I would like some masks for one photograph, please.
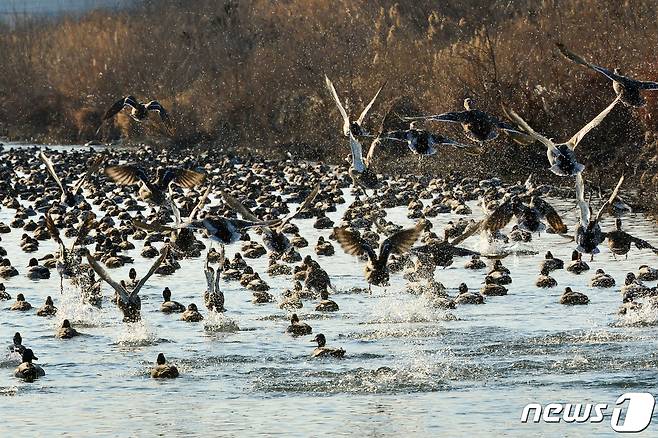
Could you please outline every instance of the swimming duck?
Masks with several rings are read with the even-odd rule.
[[[300,321],[296,313],[293,313],[290,320],[291,324],[287,327],[286,332],[296,336],[312,334],[312,328],[307,324]]]
[[[140,184],[139,195],[142,200],[157,205],[162,205],[166,204],[168,199],[167,192],[171,184],[176,184],[185,188],[192,188],[203,183],[206,177],[203,173],[176,167],[164,168],[158,168],[155,180],[151,181],[142,167],[134,164],[129,164],[125,165],[108,166],[104,172],[118,184],[123,185]]]
[[[481,143],[492,140],[498,137],[498,131],[501,130],[512,137],[516,141],[527,143],[530,141],[527,134],[485,112],[475,108],[473,99],[467,97],[464,101],[465,111],[451,112],[436,115],[415,117],[403,117],[403,121],[417,121],[421,120],[460,123],[467,137],[472,140]]]
[[[499,270],[494,268],[486,275],[485,280],[489,280],[491,284],[506,285],[512,283],[512,279],[508,271],[504,270]]]
[[[584,181],[582,175],[580,174],[576,176],[576,199],[579,209],[580,223],[576,230],[574,238],[578,246],[576,250],[581,253],[587,253],[591,254],[591,260],[593,260],[594,255],[599,253],[598,245],[604,241],[606,234],[602,232],[599,223],[607,206],[617,195],[624,180],[624,175],[622,175],[610,198],[602,205],[595,217],[592,217],[592,211],[590,205],[585,201],[584,194]]]
[[[9,352],[17,354],[18,356],[22,356],[26,348],[22,343],[22,337],[19,332],[16,332],[14,336],[13,337],[12,343],[9,347]]]
[[[637,276],[638,279],[644,281],[654,281],[658,280],[658,269],[649,267],[648,265],[640,265]]]
[[[330,242],[325,240],[323,236],[319,236],[318,241],[315,247],[315,251],[317,255],[330,256],[334,255],[335,251],[333,246]]]
[[[563,293],[560,298],[560,304],[569,305],[584,305],[589,303],[589,298],[584,294],[579,292],[573,291],[570,287],[566,287]]]
[[[540,264],[540,271],[545,269],[549,272],[560,269],[564,269],[564,261],[560,259],[554,257],[551,251],[547,251],[545,256],[545,260]]]
[[[476,270],[483,269],[487,266],[485,262],[481,260],[479,255],[473,255],[471,259],[467,262],[465,263],[464,268],[467,269]]]
[[[32,307],[30,303],[26,301],[24,296],[22,293],[18,293],[16,297],[16,301],[14,303],[10,308],[10,310],[21,311],[27,311],[31,309],[32,309]]]
[[[484,296],[480,293],[476,292],[470,292],[466,284],[461,282],[458,289],[458,295],[454,299],[455,304],[484,304],[485,300]]]
[[[317,261],[313,260],[310,256],[305,256],[304,263],[306,267],[304,277],[304,289],[312,293],[320,293],[327,290],[328,287],[333,289],[330,278],[327,272],[321,267]]]
[[[38,260],[35,258],[31,258],[29,261],[27,274],[26,274],[29,279],[35,280],[42,279],[46,279],[50,278],[50,271],[45,267],[38,264]]]
[[[325,83],[333,98],[338,108],[343,120],[343,125],[342,132],[345,137],[353,136],[356,137],[371,136],[363,127],[363,121],[382,90],[387,82],[385,82],[381,85],[371,100],[366,106],[359,116],[355,121],[351,121],[345,109],[342,104],[333,84],[325,74]]]
[[[544,288],[551,288],[557,286],[557,281],[549,275],[550,271],[547,267],[542,267],[541,274],[537,279],[535,283],[537,287]]]
[[[11,263],[9,259],[4,259],[0,260],[0,278],[10,278],[19,275],[18,271],[15,267],[11,266]]]
[[[581,174],[585,166],[577,161],[575,150],[578,145],[590,130],[599,125],[602,121],[615,106],[620,101],[618,96],[613,102],[586,125],[582,128],[567,141],[563,143],[555,144],[551,139],[547,138],[533,130],[518,114],[511,110],[508,111],[512,120],[520,126],[532,137],[547,147],[547,154],[548,160],[551,165],[550,171],[559,176],[573,176]]]
[[[289,266],[278,262],[274,259],[271,258],[268,263],[268,267],[267,272],[270,277],[273,277],[283,275],[292,275],[292,268]],[[276,253],[271,253],[274,254]]]
[[[316,337],[310,342],[317,342],[317,346],[314,350],[311,356],[315,358],[316,357],[325,357],[329,356],[339,358],[344,358],[345,350],[341,348],[334,348],[326,347],[326,339],[324,335],[320,333],[316,335]]]
[[[90,160],[86,171],[83,175],[74,185],[71,189],[63,184],[61,180],[55,171],[52,161],[40,150],[37,157],[43,162],[48,173],[56,183],[61,192],[60,202],[70,207],[73,207],[85,198],[80,193],[84,184],[90,177],[92,175],[96,173],[100,165],[104,159],[103,155],[97,154]]]
[[[181,320],[188,322],[198,322],[204,319],[204,318],[200,313],[197,308],[196,304],[192,303],[188,305],[187,309],[182,313]]]
[[[338,304],[332,300],[329,299],[328,291],[325,290],[320,293],[321,299],[320,303],[315,307],[315,311],[328,312],[334,312],[339,310]]]
[[[115,290],[117,297],[116,304],[124,315],[123,322],[135,322],[141,320],[141,300],[138,294],[141,289],[148,280],[155,272],[168,255],[169,251],[168,246],[164,246],[160,256],[155,262],[145,276],[141,278],[135,287],[130,289],[123,280],[119,283],[113,280],[105,270],[93,257],[85,247],[84,251],[89,264],[96,273]]]
[[[500,296],[507,295],[508,289],[503,286],[503,285],[495,283],[495,282],[491,276],[487,276],[485,279],[485,283],[483,287],[482,287],[480,291],[482,295],[489,296]]]
[[[179,376],[179,373],[177,367],[171,364],[168,364],[165,357],[163,353],[159,353],[156,360],[156,367],[152,368],[150,374],[152,378],[175,378]]]
[[[575,274],[580,274],[590,269],[588,264],[582,260],[582,254],[575,250],[572,253],[572,259],[571,263],[567,266],[566,270]]]
[[[645,101],[640,92],[642,90],[658,90],[658,82],[642,81],[636,80],[620,74],[618,69],[611,70],[590,63],[580,56],[570,51],[562,43],[556,43],[557,47],[564,57],[576,63],[589,68],[603,75],[612,81],[615,93],[620,99],[624,105],[638,108],[645,105]]]
[[[147,119],[149,112],[158,112],[161,121],[170,135],[173,135],[173,126],[166,110],[158,101],[154,100],[144,103],[139,102],[134,96],[130,95],[118,100],[107,110],[103,116],[101,124],[95,133],[98,135],[104,124],[111,119],[117,114],[123,110],[129,110],[128,114],[135,122],[141,122]]]
[[[286,289],[282,294],[283,299],[280,303],[278,308],[290,311],[292,310],[301,309],[303,306],[300,295],[297,290],[293,289]],[[301,291],[301,283],[299,287]]]
[[[616,227],[614,231],[604,233],[608,241],[608,245],[611,251],[615,255],[625,255],[626,259],[633,243],[638,249],[651,249],[658,255],[658,248],[654,247],[646,241],[635,237],[622,230],[622,218],[616,218]]]
[[[345,252],[350,255],[359,256],[368,255],[368,260],[365,269],[365,276],[370,288],[373,284],[377,286],[387,286],[389,283],[389,272],[387,268],[388,257],[391,253],[402,254],[407,252],[418,238],[424,227],[423,220],[413,228],[405,229],[394,234],[383,241],[379,248],[379,255],[377,255],[371,246],[367,243],[356,233],[348,230],[344,227],[334,229],[337,240]]]
[[[11,299],[10,293],[6,292],[6,289],[3,283],[0,283],[0,301],[12,300]]]
[[[634,297],[632,293],[627,293],[623,295],[622,304],[618,310],[618,315],[626,315],[630,312],[638,311],[642,308],[642,304],[635,301]]]
[[[590,287],[607,288],[614,287],[616,283],[614,279],[611,275],[605,273],[603,269],[597,269],[596,273],[590,281]]]
[[[621,293],[624,294],[630,293],[634,296],[640,297],[647,296],[652,294],[652,289],[644,284],[642,281],[636,278],[635,274],[631,273],[627,273],[625,279],[624,286],[621,287]]]
[[[67,339],[75,337],[81,335],[78,331],[71,327],[70,321],[68,319],[64,319],[62,325],[55,336],[62,339]]]
[[[55,307],[52,299],[51,296],[48,296],[45,301],[44,305],[40,308],[37,311],[37,316],[51,316],[56,314],[57,312],[57,308]]]
[[[33,350],[28,348],[23,351],[21,361],[23,362],[15,369],[14,375],[15,377],[23,379],[29,382],[33,382],[36,378],[45,376],[44,370],[39,366],[32,363],[32,361],[39,359],[34,355]]]
[[[153,247],[150,241],[145,241],[144,246],[141,252],[141,256],[148,259],[156,257],[159,253],[157,249]]]
[[[185,306],[178,302],[171,300],[171,290],[166,286],[162,293],[164,302],[163,300],[160,307],[160,311],[164,313],[180,313],[185,311]]]

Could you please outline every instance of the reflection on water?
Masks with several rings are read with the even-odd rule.
[[[12,296],[22,292],[36,308],[51,294],[60,310],[55,318],[41,318],[32,313],[8,312],[9,302],[2,302],[0,338],[8,345],[15,331],[21,331],[25,344],[34,349],[48,375],[30,385],[12,377],[14,362],[0,357],[0,396],[4,423],[17,433],[36,429],[45,435],[89,433],[91,423],[98,434],[138,436],[161,434],[226,435],[284,434],[289,437],[363,433],[368,436],[431,435],[461,436],[465,430],[522,435],[536,434],[589,436],[612,433],[607,422],[596,425],[521,425],[518,420],[523,406],[528,402],[591,401],[611,403],[627,390],[650,391],[658,385],[655,371],[658,365],[656,311],[647,309],[632,316],[616,317],[621,298],[618,288],[596,290],[587,286],[593,272],[601,266],[621,284],[626,272],[635,271],[642,262],[658,266],[658,258],[649,251],[632,250],[628,260],[615,260],[605,247],[580,277],[562,270],[553,273],[559,287],[542,291],[533,285],[545,250],[567,260],[574,243],[546,233],[530,245],[540,255],[508,257],[502,262],[513,271],[508,296],[487,298],[486,305],[458,307],[449,311],[433,308],[425,297],[407,294],[401,275],[393,276],[390,288],[375,288],[372,295],[346,292],[365,285],[360,265],[337,249],[337,256],[318,258],[341,293],[333,295],[341,310],[332,315],[316,314],[312,300],[296,313],[319,333],[325,333],[329,343],[347,350],[345,360],[310,360],[312,336],[293,338],[285,334],[289,315],[275,305],[252,305],[251,294],[236,283],[222,283],[228,313],[208,316],[198,325],[158,312],[163,286],[170,286],[174,299],[184,304],[200,303],[206,286],[201,260],[187,260],[173,276],[155,277],[143,289],[143,321],[123,325],[120,312],[109,302],[110,289],[104,284],[105,301],[102,311],[82,304],[69,283],[60,296],[58,276],[34,283],[22,275],[4,282]],[[460,282],[479,289],[485,273],[462,270],[465,259],[456,259],[452,267],[437,270],[436,277],[453,295]],[[180,368],[181,378],[171,382],[155,382],[147,373],[159,351]],[[1,236],[13,264],[23,271],[31,255],[18,250],[19,230]],[[658,229],[638,215],[624,221],[629,232],[658,243]],[[268,281],[275,296],[291,286],[290,278],[266,276],[267,257],[248,261]],[[557,303],[565,285],[590,296],[589,306],[565,307]],[[313,229],[311,220],[296,221],[310,245],[300,251],[303,256],[312,252],[318,237],[330,231]],[[54,338],[55,330],[66,317],[85,335],[68,341]],[[557,202],[572,230],[576,219],[571,200]],[[389,210],[389,219],[404,225],[411,223],[403,209]],[[141,242],[128,255],[135,257],[138,274],[151,266],[139,256]],[[22,406],[38,406],[39,412],[48,412],[48,419],[16,408],[19,399]],[[431,219],[438,231],[452,218],[448,214]],[[52,240],[40,243],[39,256],[56,249]],[[111,271],[114,278],[126,278],[130,266]],[[15,211],[1,208],[0,221],[9,222]],[[329,217],[337,223],[344,209],[343,204]],[[610,229],[614,222],[607,217],[602,228]],[[470,205],[476,217],[481,213],[475,202]],[[479,243],[477,237],[466,244],[475,249]],[[230,258],[239,247],[226,248]]]

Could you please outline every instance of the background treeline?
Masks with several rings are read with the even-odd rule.
[[[533,126],[550,137],[567,139],[614,98],[610,84],[603,77],[562,59],[553,45],[557,40],[602,66],[620,66],[627,74],[648,80],[657,80],[658,4],[651,0],[516,0],[494,1],[470,0],[331,0],[163,0],[141,2],[129,10],[92,12],[86,15],[55,20],[32,20],[0,30],[0,135],[40,141],[79,143],[92,139],[104,109],[129,92],[142,99],[158,99],[170,110],[176,129],[174,138],[163,138],[168,144],[180,146],[205,144],[264,153],[289,152],[311,158],[333,160],[345,157],[348,148],[339,136],[340,117],[322,81],[326,72],[353,113],[358,113],[384,80],[389,81],[368,119],[367,127],[376,131],[388,109],[390,126],[398,122],[394,114],[438,112],[460,109],[464,96],[474,97],[481,108],[502,116],[501,103],[515,109]],[[648,107],[632,111],[620,105],[582,144],[579,155],[589,165],[588,176],[591,181],[611,173],[610,180],[623,171],[643,179],[646,184],[655,178],[655,147],[645,142],[645,132],[654,130],[658,122],[658,93],[647,93]],[[436,171],[462,167],[466,161],[475,172],[495,169],[504,174],[518,172],[518,179],[546,168],[545,149],[539,144],[521,147],[501,137],[479,157],[450,152],[430,162]],[[123,116],[104,132],[105,138],[152,136],[161,134],[155,124],[138,129]],[[433,125],[435,129],[461,139],[459,127]],[[397,145],[385,145],[383,153],[405,151]]]

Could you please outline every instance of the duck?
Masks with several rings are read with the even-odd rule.
[[[178,302],[171,300],[172,291],[167,287],[165,287],[162,293],[163,298],[163,302],[161,303],[160,310],[163,313],[180,313],[186,311],[185,306]]]
[[[567,271],[576,274],[580,274],[590,269],[589,265],[586,262],[582,261],[582,254],[575,249],[572,253],[571,262],[566,269]]]
[[[414,121],[407,130],[390,131],[382,135],[383,139],[405,142],[412,153],[421,157],[435,155],[438,151],[438,147],[448,146],[460,149],[474,148],[474,145],[460,143],[442,135],[415,128]]]
[[[589,298],[584,294],[579,292],[573,291],[570,287],[566,287],[563,293],[560,298],[560,304],[567,305],[585,305],[589,303]]]
[[[0,278],[10,278],[19,275],[19,273],[16,268],[12,266],[10,260],[8,259],[4,259],[0,260]]]
[[[14,374],[15,377],[23,379],[26,381],[31,382],[40,377],[45,376],[45,371],[39,366],[33,363],[33,361],[38,359],[34,354],[32,349],[27,348],[23,352],[21,358],[22,363],[15,369]]]
[[[315,311],[326,312],[334,312],[339,310],[338,304],[334,301],[329,299],[328,291],[325,290],[320,293],[321,299],[320,303],[315,307]]]
[[[117,100],[103,115],[101,124],[95,133],[98,135],[105,123],[112,119],[115,115],[124,110],[127,110],[129,116],[136,122],[141,122],[147,119],[150,112],[157,112],[163,125],[171,136],[173,133],[173,127],[167,111],[158,101],[152,100],[146,103],[139,102],[132,94]]]
[[[335,251],[333,246],[330,242],[325,240],[323,236],[319,236],[318,241],[315,247],[315,251],[317,255],[324,256],[330,256],[334,255]]]
[[[590,286],[600,288],[608,288],[613,287],[617,284],[614,279],[611,275],[605,273],[603,269],[597,269],[595,274],[590,281]]]
[[[292,275],[292,268],[289,266],[282,263],[277,263],[277,259],[270,259],[268,263],[267,273],[271,277],[279,276],[284,275]]]
[[[652,289],[644,284],[643,282],[636,278],[635,274],[631,272],[626,274],[624,285],[621,288],[621,294],[632,294],[633,296],[640,297],[647,296],[652,293]]]
[[[591,129],[598,126],[619,101],[619,96],[613,102],[604,109],[593,119],[569,139],[565,142],[556,144],[550,139],[538,133],[532,128],[517,114],[512,110],[507,110],[511,119],[523,129],[529,136],[543,144],[547,149],[547,156],[550,166],[550,171],[556,175],[564,177],[580,175],[583,171],[585,166],[577,161],[575,150],[578,145]]]
[[[50,159],[43,152],[39,150],[38,157],[45,166],[47,172],[55,182],[61,193],[60,199],[60,203],[70,207],[74,207],[82,201],[84,201],[84,197],[81,193],[84,184],[91,176],[95,174],[104,160],[104,156],[101,154],[94,155],[87,164],[85,172],[72,188],[65,186],[55,171],[54,165]]]
[[[564,261],[560,259],[554,257],[551,251],[546,251],[545,258],[542,262],[540,266],[540,271],[545,269],[549,272],[556,270],[563,269],[564,267]]]
[[[72,327],[68,319],[64,319],[62,325],[56,334],[56,337],[62,339],[69,339],[80,335],[80,333]]]
[[[291,324],[287,327],[286,332],[291,334],[294,336],[307,335],[312,333],[312,328],[307,324],[303,322],[300,322],[299,318],[296,313],[293,313],[290,320]]]
[[[207,284],[207,288],[204,292],[204,304],[209,311],[220,312],[225,312],[224,304],[225,302],[225,298],[223,293],[220,288],[220,277],[224,264],[225,259],[224,254],[224,247],[222,246],[217,258],[216,259],[219,265],[216,272],[210,265],[212,256],[210,250],[207,254],[204,268]]]
[[[639,249],[651,249],[654,253],[658,254],[658,249],[654,247],[645,240],[635,237],[629,234],[622,229],[622,218],[616,218],[615,223],[615,230],[606,233],[605,235],[607,239],[609,248],[615,257],[619,255],[624,255],[627,260],[628,254],[631,248],[631,245],[635,245]]]
[[[334,232],[337,240],[343,249],[347,254],[359,257],[367,255],[368,261],[365,267],[365,277],[371,292],[371,286],[385,286],[389,285],[389,272],[387,266],[388,258],[391,253],[395,253],[400,255],[406,253],[416,241],[424,228],[424,221],[420,221],[414,228],[405,229],[394,234],[383,241],[379,248],[379,256],[372,247],[355,232],[347,230],[347,227],[334,228]]]
[[[47,268],[38,264],[38,260],[35,258],[30,258],[28,265],[27,277],[33,280],[46,279],[50,278],[50,270]]]
[[[485,280],[489,280],[491,284],[506,285],[512,283],[512,279],[508,272],[493,269],[485,278]]]
[[[13,337],[12,343],[9,347],[10,354],[11,353],[15,353],[19,355],[21,357],[26,348],[22,343],[22,337],[19,332],[16,332]]]
[[[367,137],[371,135],[364,129],[363,124],[364,120],[386,83],[384,82],[379,88],[372,99],[369,102],[356,120],[351,120],[347,112],[342,104],[334,86],[331,80],[325,75],[325,84],[336,104],[343,120],[342,133],[345,137],[349,137],[351,135],[355,137]]]
[[[483,111],[475,108],[475,101],[471,98],[466,98],[463,103],[465,111],[449,112],[435,115],[425,116],[403,117],[403,121],[434,121],[456,123],[461,124],[465,134],[470,139],[479,143],[490,141],[498,137],[498,130],[502,131],[509,135],[514,139],[523,143],[527,143],[530,141],[527,134],[521,131],[507,123],[501,121],[494,116]]]
[[[349,156],[345,159],[350,165],[348,172],[354,188],[360,188],[367,197],[366,189],[378,189],[381,185],[374,167],[374,153],[380,141],[379,136],[372,141],[367,156],[363,157],[363,148],[361,143],[350,131],[349,138],[351,152]]]
[[[640,266],[636,277],[640,280],[645,281],[654,281],[658,280],[658,269],[647,266],[649,265],[643,265]]]
[[[472,260],[467,261],[464,266],[465,269],[476,270],[483,269],[486,267],[486,263],[482,260],[481,260],[479,255],[473,255],[471,259]]]
[[[635,301],[634,297],[632,293],[628,293],[623,295],[622,304],[618,310],[617,315],[626,315],[630,312],[634,312],[639,310],[642,308],[642,304]]]
[[[543,266],[540,275],[537,279],[535,283],[537,287],[544,288],[551,288],[557,286],[557,282],[554,278],[549,275],[550,271],[546,266]]]
[[[458,294],[453,301],[457,304],[485,304],[485,297],[481,293],[475,292],[470,292],[468,287],[465,283],[461,283],[458,288]]]
[[[11,296],[6,290],[6,288],[4,284],[2,283],[0,283],[0,301],[2,301],[11,300]]]
[[[144,244],[143,248],[141,252],[141,256],[148,259],[153,258],[159,255],[159,251],[154,247],[152,246],[151,242],[147,240]]]
[[[658,82],[644,81],[637,80],[620,74],[619,69],[610,70],[610,69],[598,66],[587,61],[582,57],[567,49],[565,45],[561,43],[556,43],[559,51],[565,58],[575,63],[586,67],[604,76],[608,79],[612,81],[614,91],[623,104],[627,106],[636,108],[643,107],[646,102],[640,92],[643,90],[658,90]]]
[[[37,310],[37,316],[51,316],[56,314],[57,312],[57,308],[55,307],[52,299],[51,296],[47,296],[47,297],[43,306]]]
[[[184,311],[181,316],[181,320],[188,322],[198,322],[204,319],[203,315],[198,311],[196,304],[192,303],[187,306],[187,310]]]
[[[313,358],[320,357],[328,357],[343,358],[345,354],[345,350],[342,348],[334,348],[326,347],[326,339],[323,333],[318,333],[315,338],[310,341],[312,342],[316,342],[317,346],[314,350],[311,355]]]
[[[172,364],[167,363],[165,357],[163,353],[159,353],[156,360],[156,367],[152,368],[150,374],[152,378],[175,378],[179,377],[179,372],[176,366]]]
[[[485,278],[485,283],[483,287],[482,287],[480,291],[482,295],[489,296],[500,296],[507,295],[508,289],[502,285],[495,282],[495,281],[490,275]]]
[[[19,311],[27,311],[31,309],[32,309],[32,307],[30,303],[26,301],[24,296],[22,293],[18,293],[16,297],[16,301],[14,303],[10,308],[10,310]]]
[[[288,289],[282,293],[283,300],[279,303],[279,308],[290,311],[293,310],[301,309],[303,306],[300,295],[297,291]]]

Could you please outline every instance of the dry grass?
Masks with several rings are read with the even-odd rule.
[[[31,22],[0,32],[0,132],[15,137],[35,137],[41,140],[80,142],[90,139],[104,109],[121,96],[131,93],[142,99],[156,98],[169,108],[177,128],[172,143],[186,145],[204,142],[270,153],[286,150],[320,159],[343,157],[346,151],[339,136],[340,117],[322,82],[326,72],[355,113],[368,101],[382,80],[389,82],[368,123],[374,130],[395,99],[402,99],[408,111],[437,112],[458,109],[464,96],[474,97],[482,108],[501,115],[501,103],[515,109],[532,125],[553,138],[567,138],[614,98],[609,83],[594,73],[563,60],[553,46],[558,40],[602,65],[622,66],[628,74],[656,80],[653,40],[658,32],[658,8],[654,1],[522,0],[483,2],[479,0],[418,1],[410,2],[345,0],[225,0],[222,4],[209,0],[163,0],[118,13],[99,12],[55,22]],[[631,167],[646,130],[654,130],[658,122],[658,95],[652,95],[645,110],[616,109],[607,121],[583,142],[580,153],[594,169],[604,164],[619,166],[618,155]],[[478,159],[450,153],[443,159],[434,160],[436,172],[467,163],[519,174],[519,180],[529,171],[545,168],[542,146],[534,145],[521,150],[503,138]],[[118,119],[107,136],[159,134],[151,125],[135,130],[126,120]],[[457,127],[436,126],[454,137],[462,135]]]

